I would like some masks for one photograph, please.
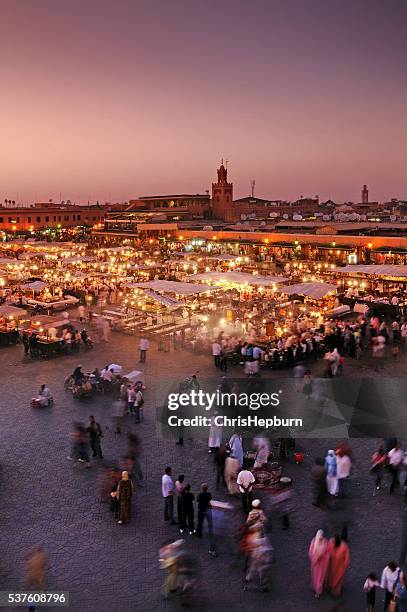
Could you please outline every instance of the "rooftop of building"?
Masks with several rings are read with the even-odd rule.
[[[196,198],[206,198],[210,197],[209,194],[202,194],[196,193],[198,194],[183,194],[161,195],[145,196],[141,196],[137,199],[133,199],[129,201],[131,202],[141,200],[157,200],[164,199],[162,200],[171,199]]]

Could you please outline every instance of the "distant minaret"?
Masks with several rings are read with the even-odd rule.
[[[228,182],[227,177],[227,169],[223,163],[223,158],[220,166],[217,171],[218,179],[217,183],[212,183],[212,205],[213,215],[215,219],[221,219],[225,221],[233,221],[234,218],[233,213],[233,184]]]
[[[362,188],[361,194],[362,200],[361,200],[363,204],[368,204],[369,200],[369,194],[368,190],[367,185],[363,185],[363,190]]]

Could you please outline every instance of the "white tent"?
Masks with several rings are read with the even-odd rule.
[[[221,254],[217,255],[212,255],[206,258],[210,259],[222,261],[234,261],[239,259],[243,259],[246,257],[232,254]]]
[[[180,306],[183,306],[183,303],[173,298],[167,296],[163,296],[156,292],[149,289],[145,289],[144,292],[146,296],[151,298],[169,308],[176,308]]]
[[[151,289],[154,291],[161,293],[174,293],[178,295],[189,295],[211,291],[213,288],[207,285],[196,284],[173,281],[161,280],[154,280],[137,283],[127,283],[125,286],[129,288]]]
[[[344,267],[335,269],[335,273],[344,274],[365,274],[384,277],[382,276],[403,277],[407,277],[407,266],[403,265],[389,265],[384,264],[380,265],[348,265]]]
[[[27,315],[27,311],[17,307],[11,305],[5,304],[1,305],[0,306],[0,316],[5,317],[11,317],[18,318]]]
[[[188,276],[188,280],[193,281],[210,281],[216,284],[232,283],[237,284],[241,284],[265,286],[269,286],[288,281],[284,276],[269,276],[253,275],[248,273],[235,271],[231,271],[229,272],[208,272]]]
[[[299,283],[292,285],[288,285],[280,288],[281,292],[287,295],[291,295],[295,294],[310,297],[316,299],[320,299],[326,295],[336,290],[337,286],[332,284],[315,282],[305,282],[303,283]]]
[[[40,291],[47,286],[47,283],[46,283],[42,281],[33,281],[35,282],[31,282],[24,285],[22,285],[22,288],[31,290],[32,291]]]

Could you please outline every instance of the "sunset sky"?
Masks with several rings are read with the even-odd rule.
[[[235,198],[249,194],[251,178],[256,180],[256,196],[296,199],[300,194],[341,200],[358,200],[363,182],[369,184],[371,199],[407,198],[407,1],[399,0],[0,0],[0,66],[1,86],[0,139],[0,201],[7,197],[22,202],[57,199],[115,201],[144,195],[203,192],[210,187],[221,156],[229,159],[229,176],[235,185]]]

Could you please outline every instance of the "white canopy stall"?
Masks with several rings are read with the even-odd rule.
[[[301,295],[315,299],[320,299],[333,292],[337,290],[337,286],[332,284],[317,282],[305,282],[303,283],[299,283],[282,287],[279,288],[281,292],[287,295]]]
[[[16,318],[16,319],[27,315],[28,314],[26,310],[10,305],[6,304],[2,304],[1,306],[0,304],[0,317],[12,318]]]
[[[220,272],[212,272],[207,272],[188,276],[189,281],[210,281],[217,285],[228,284],[244,284],[256,286],[271,286],[278,283],[282,283],[288,280],[282,276],[269,276],[253,275],[249,273],[236,271]]]
[[[407,277],[407,266],[399,265],[389,265],[383,264],[381,265],[348,265],[344,267],[335,269],[335,273],[342,274],[349,274],[353,275],[360,274],[373,275],[376,277],[395,277],[400,278]]]
[[[208,285],[201,285],[184,282],[161,280],[153,280],[137,283],[127,283],[125,286],[129,288],[150,289],[159,293],[173,293],[179,295],[190,295],[212,291],[214,289]]]

